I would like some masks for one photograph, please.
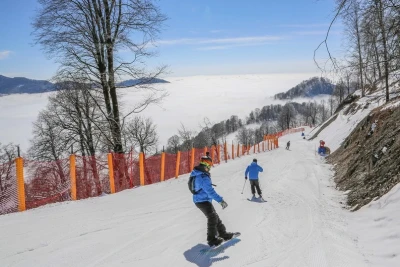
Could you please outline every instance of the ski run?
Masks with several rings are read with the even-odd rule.
[[[297,133],[280,137],[280,148],[262,153],[240,157],[211,169],[211,176],[216,190],[229,205],[224,211],[218,203],[212,202],[228,231],[240,232],[241,236],[231,239],[215,249],[210,249],[206,242],[206,218],[192,203],[192,195],[188,189],[188,174],[160,183],[124,191],[116,194],[84,200],[52,204],[24,212],[0,216],[0,266],[33,266],[48,267],[80,266],[84,267],[111,266],[228,266],[332,267],[396,266],[396,259],[384,259],[372,254],[371,250],[359,243],[359,228],[367,232],[371,229],[356,214],[344,209],[345,197],[343,193],[336,190],[333,181],[332,165],[325,163],[325,159],[314,152],[318,140],[306,141]],[[247,201],[252,198],[249,182],[245,186],[244,171],[255,156],[259,164],[264,170],[260,175],[260,184],[265,202]],[[285,149],[285,143],[291,140],[290,152]],[[307,128],[306,135],[311,131]]]

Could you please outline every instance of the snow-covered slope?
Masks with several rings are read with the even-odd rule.
[[[230,205],[223,211],[218,203],[214,203],[216,210],[229,231],[240,231],[242,235],[219,249],[206,253],[201,252],[206,248],[206,218],[193,204],[187,185],[188,174],[181,176],[177,179],[124,191],[118,194],[78,201],[53,204],[24,212],[0,216],[0,266],[192,266],[276,266],[301,267],[346,266],[353,267],[364,266],[393,267],[398,266],[400,251],[400,217],[398,210],[400,203],[400,193],[399,186],[394,187],[388,194],[353,213],[343,208],[345,194],[334,189],[332,167],[315,154],[315,146],[321,138],[334,150],[361,119],[368,114],[369,110],[379,104],[365,98],[358,101],[370,101],[369,106],[350,115],[342,114],[313,141],[301,139],[300,133],[286,135],[280,138],[281,147],[268,152],[241,157],[213,168],[211,172],[217,190]],[[255,156],[265,171],[259,176],[266,203],[249,202],[250,190],[244,179],[244,170]],[[291,151],[284,150],[286,140],[291,140]],[[306,135],[311,136],[307,127]],[[242,196],[243,184],[246,188]]]
[[[356,238],[347,228],[349,212],[340,208],[339,201],[342,197],[332,184],[330,167],[314,155],[313,143],[304,141],[298,133],[282,137],[281,143],[291,140],[291,151],[281,148],[267,152],[235,159],[212,169],[213,182],[217,185],[216,189],[223,197],[229,206],[223,211],[217,202],[215,208],[229,231],[241,231],[241,237],[212,252],[201,253],[206,247],[206,218],[192,203],[191,194],[187,188],[188,174],[174,180],[124,191],[118,194],[74,202],[55,204],[24,212],[0,216],[0,262],[5,266],[212,266],[297,266],[302,267],[319,266],[369,266],[357,245]],[[263,204],[246,200],[251,195],[249,185],[245,185],[244,194],[240,194],[244,184],[244,169],[257,156],[259,164],[265,169],[260,178],[264,198],[268,201]]]

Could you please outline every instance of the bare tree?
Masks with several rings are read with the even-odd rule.
[[[37,14],[33,24],[37,43],[41,44],[50,56],[57,59],[61,64],[61,68],[71,72],[78,71],[87,75],[88,79],[101,88],[104,98],[106,119],[107,118],[112,136],[114,152],[123,152],[120,106],[117,94],[117,80],[121,77],[142,78],[146,81],[158,76],[165,71],[164,65],[152,73],[148,72],[143,66],[144,59],[153,54],[145,50],[149,43],[155,40],[162,24],[167,19],[150,0],[71,0],[67,1],[61,0],[39,0],[41,7]],[[123,59],[116,55],[122,50],[127,50],[131,52],[131,57]],[[149,99],[160,99],[150,94]],[[150,89],[147,84],[144,89]]]
[[[175,136],[170,137],[168,140],[167,150],[171,150],[172,151],[176,154],[179,150],[180,144],[180,137],[177,135],[173,135]]]
[[[255,140],[255,135],[253,130],[251,129],[247,129],[244,127],[243,127],[239,129],[237,134],[236,136],[236,140],[237,138],[238,142],[244,145],[250,145],[254,144]]]
[[[283,107],[278,119],[279,125],[281,126],[282,130],[288,129],[290,128],[292,123],[295,121],[297,113],[292,103],[286,103]]]
[[[134,146],[139,146],[141,152],[148,153],[156,150],[157,145],[158,141],[158,136],[156,131],[156,127],[153,123],[150,117],[145,119],[141,117],[135,117],[133,120],[128,122],[127,125],[125,135],[126,139],[130,140],[131,144]]]
[[[384,68],[385,72],[384,71],[385,84],[386,102],[390,101],[389,100],[389,67],[390,61],[389,63],[388,47],[387,40],[388,42],[387,30],[387,26],[385,22],[385,11],[383,5],[382,0],[374,0],[375,8],[378,19],[382,45],[383,45]]]
[[[327,120],[328,116],[328,109],[327,109],[325,104],[325,100],[321,100],[319,107],[319,110],[321,118],[321,123],[325,122]]]
[[[58,125],[56,118],[51,110],[45,110],[39,113],[37,121],[33,125],[33,139],[31,139],[31,145],[28,151],[28,155],[33,159],[37,160],[52,161],[57,161],[68,156],[68,151],[65,147],[68,147],[69,140],[67,131]]]
[[[192,148],[193,146],[193,139],[195,135],[195,132],[186,128],[183,124],[182,122],[181,124],[181,129],[178,130],[178,132],[182,142],[182,148],[186,150],[188,150]]]
[[[0,192],[4,191],[10,186],[13,181],[11,179],[15,176],[11,175],[14,170],[12,166],[13,166],[13,162],[17,156],[17,154],[16,147],[11,143],[10,143],[6,145],[2,145],[0,142]],[[1,202],[1,197],[0,200]]]
[[[337,106],[337,102],[333,96],[330,96],[329,99],[329,104],[330,116],[332,116],[334,111],[335,110]]]
[[[359,73],[360,84],[361,88],[361,94],[363,98],[365,96],[364,77],[363,73],[364,69],[363,54],[361,47],[362,47],[361,29],[360,25],[361,17],[361,9],[359,0],[348,0],[349,7],[342,12],[342,15],[347,23],[347,27],[350,39],[354,43],[356,56],[357,60],[358,61],[356,65]]]

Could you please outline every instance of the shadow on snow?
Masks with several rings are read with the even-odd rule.
[[[207,267],[212,266],[213,263],[216,262],[228,259],[230,257],[226,255],[225,256],[219,255],[224,253],[226,249],[237,244],[241,240],[237,238],[233,239],[228,241],[216,248],[211,248],[207,245],[203,244],[198,244],[190,249],[184,252],[184,255],[187,261],[191,262],[195,264],[200,267]]]

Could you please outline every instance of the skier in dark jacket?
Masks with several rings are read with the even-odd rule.
[[[245,179],[249,178],[251,186],[251,191],[254,198],[255,196],[255,188],[260,198],[262,198],[262,192],[260,188],[258,179],[258,174],[259,172],[263,172],[263,168],[257,164],[257,159],[253,159],[253,162],[246,168],[245,175]]]
[[[288,141],[287,144],[286,149],[289,150],[290,146],[290,141]]]
[[[193,179],[193,201],[198,208],[202,211],[208,220],[207,225],[207,241],[210,246],[218,246],[224,241],[231,239],[235,234],[227,232],[225,227],[222,222],[215,210],[212,204],[212,200],[216,201],[225,209],[228,205],[223,199],[220,195],[218,195],[212,186],[210,174],[209,172],[212,165],[212,161],[210,157],[204,155],[201,159],[200,164],[194,168],[190,175]]]

